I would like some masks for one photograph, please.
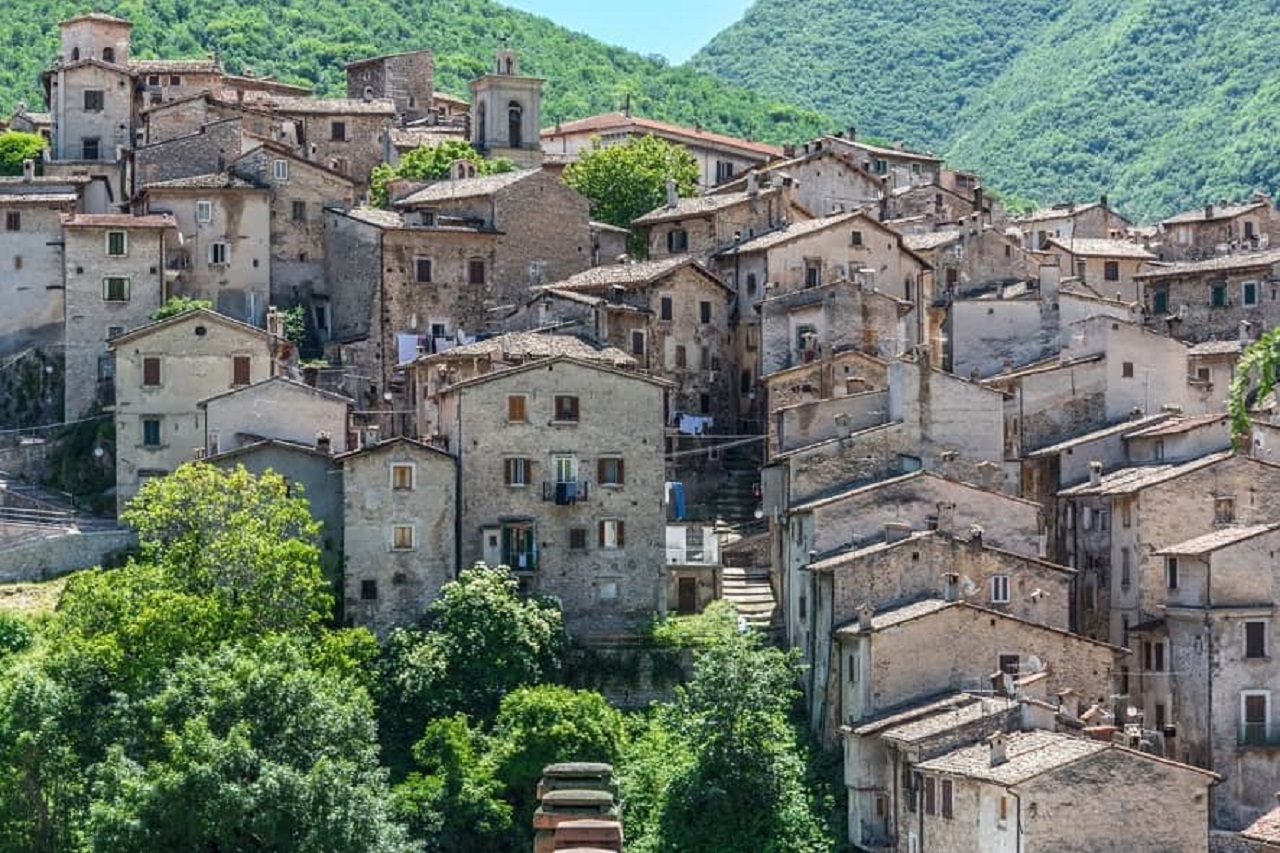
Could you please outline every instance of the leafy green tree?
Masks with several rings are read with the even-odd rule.
[[[153,322],[199,309],[212,310],[212,301],[199,299],[186,296],[172,296],[150,316]]]
[[[1234,446],[1238,450],[1245,446],[1251,432],[1249,409],[1251,402],[1262,399],[1274,389],[1280,369],[1280,326],[1263,333],[1245,349],[1237,366],[1230,386],[1228,403]]]
[[[386,186],[389,181],[402,178],[424,181],[437,181],[449,178],[451,165],[456,161],[465,160],[474,164],[478,175],[502,173],[513,171],[516,165],[507,158],[486,159],[467,142],[460,140],[447,140],[432,146],[422,146],[405,154],[394,168],[384,163],[375,167],[371,173],[370,199],[374,205],[384,207],[388,202]]]
[[[32,159],[39,163],[46,143],[43,137],[37,134],[15,131],[0,132],[0,175],[22,175],[24,160]]]
[[[613,145],[604,145],[598,140],[564,171],[564,182],[590,200],[590,212],[594,219],[628,229],[633,220],[665,203],[667,180],[675,180],[678,194],[683,197],[697,195],[699,175],[697,162],[687,149],[650,135]],[[644,246],[633,238],[631,245],[633,252],[640,254]]]
[[[427,850],[442,853],[468,853],[479,850],[495,851],[504,849],[512,824],[512,807],[501,798],[502,784],[494,775],[491,761],[485,755],[486,746],[483,736],[469,727],[465,715],[459,714],[429,722],[422,738],[413,748],[413,756],[418,768],[393,790],[392,808],[397,817],[408,826],[415,839]]]
[[[408,850],[403,829],[391,818],[386,803],[389,795],[384,772],[378,767],[373,708],[365,691],[347,679],[324,675],[310,668],[298,638],[271,638],[258,648],[227,646],[209,659],[185,658],[177,664],[155,696],[141,701],[138,744],[117,744],[94,773],[94,798],[88,830],[91,847],[99,851],[247,850],[322,851]]]

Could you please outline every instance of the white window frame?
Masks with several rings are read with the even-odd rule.
[[[131,281],[129,277],[121,276],[105,276],[102,282],[102,290],[103,300],[107,302],[120,303],[129,301],[131,296]],[[109,294],[109,282],[118,281],[123,282],[123,294],[121,298],[112,298]]]
[[[622,519],[614,518],[601,519],[602,533],[600,546],[602,550],[613,551],[619,550],[621,546],[618,543],[618,538],[619,524],[624,523]]]
[[[1241,282],[1241,305],[1245,307],[1252,307],[1259,304],[1260,298],[1259,282],[1255,280],[1247,280]],[[1251,286],[1254,295],[1252,300],[1247,299],[1246,294]]]
[[[128,257],[128,232],[121,230],[108,230],[105,235],[105,245],[104,249],[105,253],[108,257]],[[111,245],[112,237],[117,235],[121,238],[122,250],[120,253],[111,253]]]
[[[395,552],[404,552],[417,550],[418,545],[418,540],[416,532],[416,524],[412,523],[393,523],[389,529],[388,550]],[[397,532],[408,529],[410,538],[410,545],[406,547],[397,545]]]
[[[1247,722],[1246,715],[1246,699],[1250,697],[1261,696],[1265,699],[1264,742],[1270,740],[1272,729],[1272,712],[1271,689],[1248,689],[1240,691],[1239,710],[1239,729],[1242,733]]]
[[[210,266],[229,266],[230,260],[230,244],[225,241],[215,241],[209,245],[209,259],[208,261]],[[220,253],[222,256],[221,260],[217,259]],[[221,247],[221,252],[218,251]]]
[[[1005,574],[993,575],[990,579],[990,599],[992,604],[1006,604],[1010,602],[1010,587],[1009,576]]]
[[[524,488],[530,486],[530,465],[527,457],[504,457],[504,480],[506,480],[506,470],[510,469],[511,475],[510,481],[503,484],[509,488]],[[517,472],[520,476],[516,476]]]
[[[580,467],[577,455],[569,453],[552,453],[551,468],[555,483],[575,483],[579,480]]]
[[[394,491],[412,491],[416,490],[416,464],[412,462],[392,462],[389,467],[389,487]],[[408,486],[403,488],[397,487],[396,482],[396,474],[398,469],[407,469],[409,473],[408,480]]]
[[[196,222],[199,224],[208,224],[212,222],[213,218],[212,214],[213,208],[213,204],[211,200],[196,200]]]
[[[289,180],[289,164],[288,160],[282,158],[278,158],[273,161],[273,176],[274,180],[283,182]]]

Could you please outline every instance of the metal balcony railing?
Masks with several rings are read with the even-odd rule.
[[[543,481],[542,494],[542,500],[552,502],[561,506],[569,506],[589,499],[590,485],[587,480],[555,481]]]

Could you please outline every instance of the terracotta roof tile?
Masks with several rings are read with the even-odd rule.
[[[984,743],[959,749],[921,763],[916,768],[923,773],[939,773],[971,778],[1006,786],[1019,784],[1043,773],[1072,763],[1110,748],[1108,743],[1047,731],[1014,732],[1007,736],[1006,761],[993,767],[990,758],[990,747]]]
[[[1262,524],[1258,525],[1225,527],[1203,535],[1163,548],[1155,553],[1164,556],[1200,556],[1254,537],[1280,529],[1280,524]]]
[[[1265,252],[1245,253],[1222,256],[1196,262],[1175,263],[1155,266],[1135,276],[1135,279],[1156,279],[1176,276],[1191,275],[1206,272],[1225,271],[1237,269],[1262,268],[1280,263],[1280,249]]]
[[[447,200],[487,196],[541,172],[539,169],[527,169],[470,178],[438,181],[420,189],[395,202],[396,207],[409,207]]]
[[[620,111],[562,123],[541,132],[542,139],[552,139],[565,135],[588,133],[597,134],[605,132],[652,134],[656,136],[673,137],[687,143],[716,145],[724,147],[734,148],[767,158],[782,156],[782,149],[776,146],[742,139],[699,129],[686,127],[646,118],[628,116]]]
[[[1161,222],[1164,226],[1202,222],[1209,222],[1229,219],[1268,206],[1268,201],[1258,201],[1243,204],[1227,205],[1210,205],[1197,209],[1183,212]]]

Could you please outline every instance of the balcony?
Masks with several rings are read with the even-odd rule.
[[[536,550],[510,550],[504,549],[502,556],[502,563],[515,572],[532,572],[538,570],[538,555]]]
[[[589,499],[590,485],[587,480],[572,480],[568,481],[544,481],[542,485],[542,501],[554,502],[557,506],[569,506]]]
[[[1275,726],[1268,723],[1258,723],[1240,722],[1238,726],[1238,745],[1241,747],[1280,748],[1280,726]]]

